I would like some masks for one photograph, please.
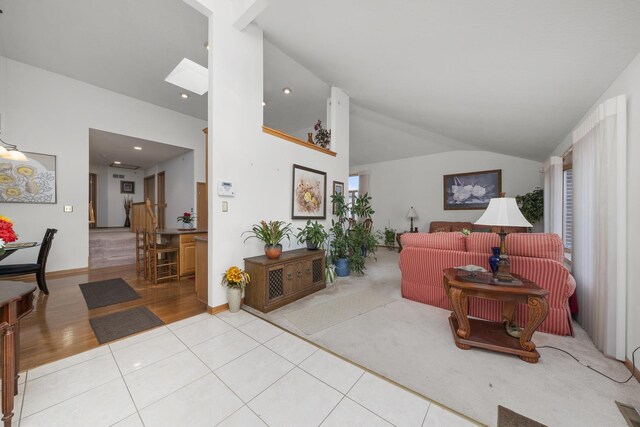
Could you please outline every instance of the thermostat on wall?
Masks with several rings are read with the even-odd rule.
[[[234,190],[233,185],[231,182],[227,181],[222,181],[218,182],[218,195],[220,196],[233,197],[235,194]]]

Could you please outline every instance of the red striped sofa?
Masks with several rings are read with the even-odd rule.
[[[402,275],[402,296],[408,299],[450,310],[452,310],[443,285],[443,269],[473,264],[489,269],[488,260],[491,253],[491,247],[499,246],[499,235],[492,233],[472,233],[468,237],[458,232],[429,234],[423,233],[404,233],[401,238],[403,250],[401,251],[399,264]],[[549,312],[547,318],[537,330],[559,335],[574,335],[568,300],[575,290],[576,285],[574,279],[562,263],[563,257],[563,243],[556,234],[516,233],[507,235],[506,246],[511,263],[511,272],[517,274],[536,283],[550,292],[548,296]],[[501,321],[502,305],[499,301],[469,297],[469,315],[493,321]],[[529,313],[526,305],[520,304],[517,309],[515,322],[521,326],[527,322]]]

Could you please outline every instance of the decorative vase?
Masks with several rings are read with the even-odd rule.
[[[308,142],[312,144],[314,143],[313,140],[313,133],[308,133]]]
[[[344,277],[349,276],[350,273],[349,262],[348,258],[340,258],[342,259],[337,259],[334,261],[335,267],[336,275],[340,277]]]
[[[125,229],[126,228],[130,227],[130,221],[129,212],[126,212],[126,217],[124,225]]]
[[[276,245],[265,245],[264,247],[265,255],[270,259],[278,259],[280,256],[282,252],[282,247],[281,243]]]
[[[492,272],[494,276],[495,276],[498,270],[498,265],[500,261],[500,247],[492,247],[492,253],[493,253],[489,258],[489,264]]]
[[[188,229],[192,229],[194,228],[193,223],[194,222],[183,222],[183,228]]]
[[[242,289],[238,287],[227,287],[227,294],[229,309],[230,313],[236,313],[240,310],[242,294]]]
[[[306,243],[306,245],[307,249],[312,250],[316,250],[318,249],[318,245],[311,242],[312,241],[307,240]]]

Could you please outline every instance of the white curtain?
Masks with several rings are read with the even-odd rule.
[[[573,230],[572,269],[578,286],[579,322],[591,337],[596,346],[606,354],[624,361],[626,326],[626,269],[627,255],[626,218],[626,155],[627,151],[626,124],[626,96],[620,96],[601,103],[573,133]]]
[[[552,156],[545,161],[543,166],[544,172],[544,229],[545,233],[554,233],[558,235],[562,238],[563,230],[563,158],[556,156]]]

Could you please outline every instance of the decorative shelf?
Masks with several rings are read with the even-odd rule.
[[[320,147],[303,140],[297,138],[277,130],[264,126],[262,126],[263,132],[288,141],[311,149],[334,157],[338,154],[333,151]]]

